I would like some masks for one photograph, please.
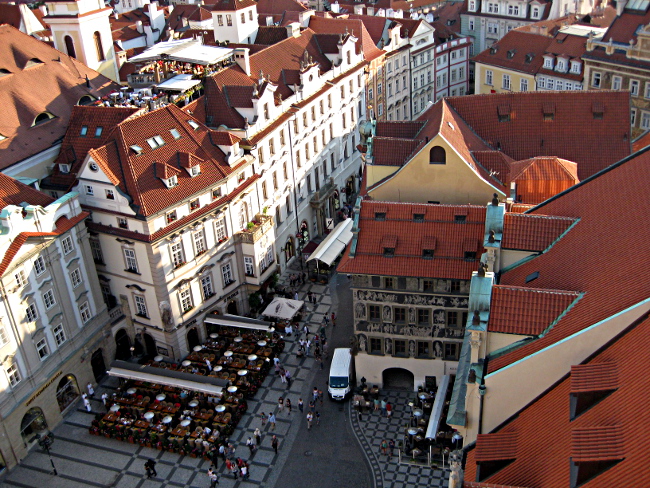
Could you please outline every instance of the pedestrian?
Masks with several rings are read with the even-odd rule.
[[[260,416],[261,418],[261,422],[262,426],[265,426],[267,422],[267,417],[265,413],[263,411]]]
[[[93,386],[91,382],[90,381],[87,385],[88,395],[90,398],[94,398],[94,392],[95,394]]]
[[[275,370],[276,376],[279,376],[281,372],[281,367],[279,362],[279,361],[274,364]]]
[[[293,332],[291,323],[288,323],[285,328],[285,330],[286,336],[291,337]]]
[[[318,390],[316,386],[314,386],[312,391],[313,399],[313,400],[315,403],[318,398]]]
[[[299,296],[297,291],[295,291],[294,294],[293,299],[297,301],[298,299],[299,301]]]
[[[101,399],[105,407],[107,407],[107,403],[108,399],[109,398],[108,393],[104,392],[101,396]]]
[[[313,416],[312,412],[308,412],[306,417],[307,419],[308,430],[311,430],[313,420]]]
[[[149,459],[145,464],[145,468],[146,472],[148,478],[156,477],[157,475],[156,468],[155,470],[156,463],[153,459]]]
[[[374,405],[374,411],[379,411],[380,409],[380,403],[379,398],[375,398],[373,401]]]
[[[208,371],[212,371],[212,366],[210,360],[206,358],[206,360],[205,360]]]
[[[392,406],[389,401],[386,405],[386,414],[387,418],[391,418],[392,414]]]
[[[306,342],[305,347],[305,352],[306,356],[310,356],[309,355],[311,344],[311,340],[308,339]]]
[[[228,468],[233,475],[235,480],[239,479],[238,478],[239,468],[236,463],[229,460],[226,461],[227,470]]]
[[[278,400],[278,411],[281,412],[283,411],[284,405],[284,400],[281,396]]]
[[[387,455],[388,451],[388,444],[386,440],[384,438],[380,444],[381,452],[383,455]]]
[[[335,326],[336,324],[336,315],[333,311],[331,314],[331,318],[332,326]]]
[[[208,471],[208,475],[211,485],[210,483],[210,488],[216,488],[216,485],[219,484],[218,475],[215,470],[213,465],[211,466]]]
[[[289,389],[291,386],[291,375],[288,369],[286,369],[285,372],[285,376],[288,387]]]
[[[221,456],[224,461],[226,460],[226,446],[223,444],[221,444],[218,451],[220,456]]]
[[[286,407],[288,411],[288,415],[290,415],[292,410],[292,405],[290,399],[287,398],[286,403]]]
[[[271,430],[275,430],[276,422],[276,418],[274,413],[270,413],[268,419],[271,426]]]
[[[392,458],[395,446],[395,443],[393,439],[390,439],[388,443],[389,455],[389,459]]]
[[[273,435],[271,443],[273,450],[274,450],[276,455],[277,455],[278,451],[278,440],[276,436],[277,435]]]
[[[320,420],[321,416],[319,411],[317,411],[315,415],[316,419],[316,425],[320,425]]]
[[[362,418],[362,407],[360,403],[356,408],[357,408],[358,416],[358,420],[360,421],[364,420]]]
[[[252,455],[255,449],[255,446],[251,437],[249,437],[246,442],[247,447],[249,448],[250,454],[251,455]]]
[[[304,409],[304,403],[302,399],[303,398],[299,398],[298,406],[300,413],[303,413]]]
[[[305,283],[307,279],[306,273],[303,272],[301,275],[301,283]]]
[[[325,325],[321,325],[320,330],[320,335],[323,337],[325,337],[326,333]]]
[[[382,416],[386,416],[387,411],[386,408],[387,403],[385,399],[382,399],[380,405],[381,410],[381,414]]]
[[[319,389],[318,392],[318,396],[320,403],[321,407],[323,404],[323,391]]]
[[[314,401],[310,401],[309,406],[309,411],[313,413],[315,410],[315,403]]]
[[[281,369],[280,371],[280,375],[281,381],[283,384],[286,383],[286,373],[284,369]]]
[[[84,398],[83,401],[85,407],[87,411],[87,412],[91,412],[91,405],[89,400],[87,399],[89,398]]]
[[[259,428],[256,428],[254,432],[254,434],[256,442],[256,446],[259,447],[261,444],[261,432]]]
[[[86,399],[88,395],[86,395],[88,394],[84,392],[83,391],[81,395],[82,399]]]
[[[240,468],[242,477],[243,480],[247,480],[249,477],[248,466],[245,462]]]

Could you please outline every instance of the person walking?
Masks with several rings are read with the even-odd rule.
[[[107,403],[109,397],[107,392],[105,392],[101,395],[101,399],[102,401],[104,406],[106,407],[108,406]]]
[[[375,398],[373,401],[374,405],[374,410],[375,412],[380,410],[380,403],[379,398]]]
[[[336,324],[336,315],[333,311],[331,314],[331,318],[332,326],[334,327]]]
[[[275,430],[276,424],[276,418],[274,413],[270,413],[269,415],[269,419],[268,419],[271,426],[271,430]]]
[[[318,392],[318,397],[321,407],[323,404],[323,391],[319,389]]]
[[[390,460],[392,458],[395,446],[395,442],[392,438],[388,443],[388,454]]]
[[[316,425],[320,425],[320,420],[321,416],[319,411],[318,410],[315,414],[316,421]]]
[[[311,291],[309,291],[307,295],[309,303],[313,303],[313,295]]]
[[[284,400],[281,396],[278,400],[278,411],[281,412],[283,411],[284,407]]]
[[[304,403],[302,399],[303,398],[299,398],[298,407],[301,414],[304,412]]]
[[[313,416],[312,412],[308,412],[306,417],[307,419],[308,430],[311,430],[313,420]]]
[[[226,463],[227,468],[233,475],[235,480],[237,480],[238,479],[239,469],[236,462],[232,462],[231,460],[227,460]]]
[[[247,447],[249,448],[250,454],[252,457],[252,453],[253,455],[255,449],[255,445],[251,437],[249,437],[246,442]]]
[[[240,469],[243,481],[244,480],[248,480],[249,478],[249,468],[247,464],[245,462],[241,467]]]
[[[87,412],[91,412],[91,405],[89,400],[87,399],[89,398],[84,398],[83,401],[85,409],[86,407]]]
[[[380,405],[381,410],[381,414],[382,416],[386,416],[387,412],[386,405],[387,407],[387,403],[385,399],[382,399]]]
[[[386,440],[387,439],[383,439],[380,445],[381,452],[383,455],[387,455],[388,451],[388,444]]]
[[[91,382],[90,381],[87,385],[88,395],[91,398],[93,398],[95,393],[93,386]]]
[[[323,319],[323,328],[320,330],[324,330],[324,326],[325,328],[328,324],[329,326],[329,316],[327,315],[325,315]]]
[[[287,398],[286,402],[286,406],[288,413],[288,415],[290,415],[292,411],[292,406],[291,402],[289,398]]]
[[[218,475],[215,470],[213,465],[208,470],[207,474],[210,481],[210,488],[216,488],[216,485],[219,484]]]
[[[273,435],[271,443],[271,445],[276,455],[278,454],[278,445],[279,443],[277,438],[276,435]]]
[[[392,406],[389,401],[386,405],[386,417],[390,419],[392,415]]]
[[[153,459],[149,459],[145,464],[145,468],[146,472],[148,478],[156,477],[157,475],[156,468],[155,470],[156,463]]]
[[[291,386],[291,375],[288,369],[286,369],[285,372],[286,383],[287,383],[289,389]]]
[[[281,381],[283,384],[286,383],[286,372],[284,368],[280,369],[280,375]]]
[[[313,399],[314,403],[317,401],[318,397],[318,390],[316,386],[314,386],[312,392]]]
[[[309,404],[309,411],[313,413],[315,410],[315,402],[313,401],[312,400]]]
[[[267,421],[267,417],[265,413],[263,411],[260,416],[261,418],[261,425],[264,426],[266,425]]]

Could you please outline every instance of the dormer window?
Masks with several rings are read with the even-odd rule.
[[[556,64],[555,71],[560,72],[565,72],[566,70],[566,63],[564,59],[558,59],[557,66]]]
[[[138,155],[142,154],[143,150],[143,149],[141,146],[137,145],[131,145],[130,148],[136,155]]]
[[[516,52],[516,50],[514,49],[512,49],[507,52],[507,57],[508,59],[512,59],[514,56]]]
[[[269,112],[269,108],[268,103],[265,103],[263,107],[264,118],[267,119],[269,119],[270,115]]]
[[[421,213],[417,213],[413,214],[413,220],[414,222],[423,223],[425,219],[425,214]]]
[[[200,174],[200,165],[196,165],[191,167],[190,168],[190,174],[192,177],[196,176]]]
[[[540,14],[540,10],[539,7],[533,7],[532,10],[531,17],[534,19],[539,18]]]
[[[99,137],[101,136],[103,131],[103,127],[99,126],[98,126],[95,131],[94,137]]]
[[[88,126],[85,125],[81,127],[80,134],[81,137],[85,137],[87,134],[88,130]]]
[[[393,247],[385,247],[384,250],[384,257],[394,257],[395,253],[395,248]]]
[[[176,210],[174,210],[172,211],[167,213],[166,216],[166,220],[167,224],[169,224],[176,221],[178,219]]]
[[[155,149],[165,144],[165,143],[163,139],[160,135],[157,135],[153,137],[146,140],[146,141],[152,149]]]
[[[571,73],[576,74],[580,74],[581,70],[581,62],[577,60],[572,60],[571,63]]]
[[[464,259],[467,260],[475,260],[476,258],[476,251],[465,251],[464,254]]]
[[[473,12],[476,11],[476,2],[475,0],[471,0],[469,1],[468,10]]]
[[[212,190],[212,199],[215,200],[221,197],[222,195],[221,189],[220,187]]]
[[[49,112],[43,112],[38,115],[35,118],[31,127],[39,125],[48,121],[56,117],[51,113]]]
[[[190,211],[193,211],[199,209],[200,207],[199,199],[197,198],[198,199],[191,200],[189,204],[190,206]]]
[[[177,176],[175,175],[168,178],[165,181],[165,183],[168,188],[172,188],[178,185],[178,183]]]
[[[553,58],[548,56],[544,56],[544,68],[549,69],[553,69]]]
[[[199,128],[199,124],[193,120],[188,120],[188,124],[195,130],[197,130]]]
[[[65,174],[69,173],[70,169],[70,168],[69,164],[59,164],[59,169],[61,173]]]
[[[375,215],[375,220],[378,221],[385,221],[386,219],[386,212],[376,212]]]
[[[466,221],[466,215],[455,215],[454,220],[455,223],[465,223]]]
[[[238,174],[237,179],[238,184],[243,182],[245,179],[245,172],[242,172]]]
[[[544,103],[542,108],[543,112],[543,120],[546,121],[552,121],[554,120],[555,112],[555,105],[551,103]]]
[[[434,255],[434,250],[432,249],[423,249],[422,252],[422,258],[425,259],[433,259]]]
[[[176,128],[171,128],[169,132],[170,132],[174,139],[177,140],[182,136]]]

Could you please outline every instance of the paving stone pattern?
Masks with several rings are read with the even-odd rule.
[[[104,391],[110,394],[119,386],[117,378],[107,377],[96,389],[95,398],[91,400],[92,412],[87,413],[80,401],[78,408],[67,415],[63,423],[54,430],[55,440],[51,452],[59,476],[52,475],[48,455],[36,446],[17,468],[7,474],[2,486],[26,488],[40,487],[59,488],[111,487],[120,488],[206,488],[210,483],[206,474],[211,462],[202,459],[179,455],[103,437],[90,435],[88,429],[95,413],[105,413],[105,408],[99,399]],[[272,369],[254,399],[248,401],[248,409],[229,441],[236,447],[236,455],[250,462],[250,480],[235,480],[226,470],[221,458],[216,465],[220,475],[220,488],[257,486],[274,487],[293,440],[298,433],[301,420],[298,411],[297,398],[302,396],[308,402],[313,374],[317,366],[313,357],[297,357],[297,335],[285,337],[286,347],[280,358],[283,366],[290,370],[293,380],[290,389],[277,377]],[[393,437],[397,442],[403,429],[405,404],[412,395],[407,392],[385,392],[394,406],[394,419],[388,420],[376,414],[366,414],[361,421],[350,411],[355,434],[365,452],[375,477],[374,488],[421,487],[446,487],[446,478],[442,472],[426,468],[398,464],[397,459],[389,460],[380,454],[379,445],[384,437]],[[325,315],[331,313],[333,302],[329,286],[308,282],[298,287],[299,299],[306,301],[309,290],[316,296],[317,304],[306,304],[305,321],[314,333],[319,328]],[[251,456],[245,443],[248,437],[253,437],[256,427],[262,431],[262,444]],[[285,394],[295,400],[292,414],[277,411],[277,399]],[[268,414],[272,411],[276,413],[276,428],[272,431],[270,425],[262,426],[260,413]],[[149,458],[156,461],[157,477],[146,479],[144,465]],[[289,268],[279,282],[281,286],[289,286],[289,274],[299,272],[296,266]],[[277,456],[270,445],[273,433],[278,437],[280,447]]]

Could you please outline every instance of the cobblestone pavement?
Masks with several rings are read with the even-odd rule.
[[[441,471],[398,463],[396,459],[388,460],[379,454],[379,444],[384,437],[398,439],[409,416],[403,411],[411,392],[383,392],[395,406],[393,419],[389,420],[375,414],[367,415],[360,421],[350,410],[350,401],[343,407],[329,407],[340,411],[344,418],[334,419],[338,429],[351,429],[361,448],[340,439],[338,444],[318,441],[310,444],[310,450],[304,452],[305,457],[313,455],[313,460],[298,458],[296,453],[306,429],[306,421],[298,414],[297,399],[302,396],[307,406],[313,381],[317,381],[324,391],[329,362],[320,370],[313,357],[297,357],[297,340],[295,335],[286,339],[286,347],[279,359],[290,370],[293,380],[290,389],[271,372],[253,400],[248,401],[249,408],[230,439],[236,447],[236,455],[250,461],[250,480],[237,482],[227,473],[221,459],[217,467],[220,474],[220,487],[261,486],[271,488],[276,486],[287,487],[328,486],[323,477],[305,479],[297,484],[293,481],[300,476],[301,465],[320,463],[317,467],[334,480],[331,486],[384,488],[446,486],[446,478]],[[104,413],[105,409],[99,399],[104,390],[111,394],[118,385],[117,379],[108,377],[97,387],[95,399],[91,401],[93,412],[87,413],[80,403],[54,431],[56,439],[50,451],[59,476],[52,475],[48,455],[37,447],[15,468],[7,474],[1,486],[12,487],[84,488],[89,487],[141,488],[157,487],[206,488],[210,484],[206,474],[210,462],[201,459],[170,453],[89,434],[88,429],[95,413]],[[316,296],[317,303],[308,305],[305,320],[313,332],[321,324],[325,315],[335,311],[338,316],[337,343],[345,345],[352,331],[351,301],[348,284],[338,287],[307,282],[298,288],[299,298],[304,300],[309,290]],[[293,415],[277,414],[276,430],[261,425],[260,414],[277,410],[278,396],[290,396],[294,405]],[[251,456],[245,443],[258,426],[262,431],[262,445]],[[148,480],[144,474],[144,462],[151,458],[157,461],[157,477]],[[273,433],[278,437],[280,447],[277,455],[270,446]],[[298,271],[295,263],[280,280],[281,285],[288,283],[288,275]],[[346,296],[339,307],[336,289]],[[333,466],[324,460],[332,459],[341,464]],[[348,279],[335,276],[333,282],[342,281]],[[329,326],[328,337],[335,331]]]

